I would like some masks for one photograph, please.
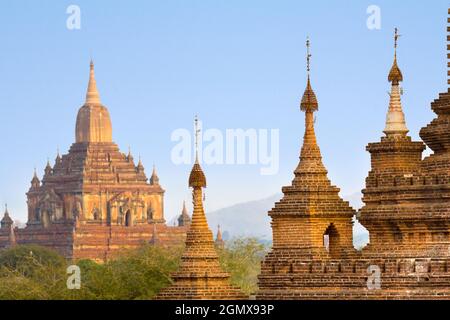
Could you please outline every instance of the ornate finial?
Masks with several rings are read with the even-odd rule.
[[[312,56],[310,53],[310,41],[308,36],[307,39],[306,43],[307,51],[307,71],[309,77],[310,74],[310,59]]]
[[[199,156],[198,158],[199,152],[199,135],[201,131],[199,128],[199,120],[197,114],[195,117],[195,142],[196,158],[195,163],[199,163]]]
[[[398,42],[398,40],[401,35],[398,34],[398,28],[395,28],[394,39],[394,48],[396,53]]]
[[[5,214],[9,214],[8,209],[8,205],[9,204],[5,203]]]
[[[395,28],[394,37],[394,62],[389,74],[388,79],[389,82],[392,82],[393,85],[397,85],[400,83],[399,82],[403,81],[403,77],[402,73],[397,64],[397,54],[398,40],[401,35],[398,34],[398,28]]]
[[[193,167],[190,174],[189,181],[189,186],[195,188],[197,187],[204,188],[206,187],[206,178],[203,172],[199,163],[198,156],[198,151],[199,147],[198,146],[199,136],[200,130],[198,126],[198,118],[196,115],[195,120],[195,131],[196,139],[195,137],[196,151],[196,159]]]
[[[303,95],[300,106],[302,111],[311,112],[317,111],[318,109],[318,104],[316,96],[311,86],[310,79],[310,59],[312,56],[310,52],[310,41],[308,37],[306,42],[307,52],[307,86]]]

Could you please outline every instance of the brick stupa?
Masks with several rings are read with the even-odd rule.
[[[222,270],[214,243],[212,231],[209,228],[203,206],[203,193],[202,188],[206,188],[206,178],[202,170],[197,158],[189,177],[189,185],[193,190],[193,213],[190,227],[187,233],[186,246],[181,261],[180,268],[176,273],[172,274],[173,284],[159,293],[156,299],[167,300],[239,300],[248,298],[237,288],[230,285],[230,275]]]
[[[294,172],[295,176],[291,186],[287,186],[282,189],[284,196],[269,213],[272,219],[273,239],[273,248],[262,264],[262,272],[259,278],[259,288],[258,299],[294,299],[301,298],[320,291],[320,287],[325,283],[322,272],[323,264],[333,259],[341,259],[349,256],[353,253],[352,234],[352,217],[356,214],[349,204],[339,197],[339,189],[331,184],[322,161],[321,153],[316,139],[314,127],[314,112],[318,110],[318,103],[310,82],[309,69],[309,39],[307,43],[308,51],[308,74],[307,85],[301,103],[301,110],[305,112],[305,134],[300,156],[300,161]],[[332,270],[338,266],[331,263],[328,267]]]

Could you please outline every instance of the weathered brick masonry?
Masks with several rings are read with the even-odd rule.
[[[283,188],[284,197],[269,214],[272,218],[273,238],[273,248],[262,264],[262,272],[259,278],[260,291],[257,298],[264,299],[450,299],[450,89],[431,104],[437,118],[419,132],[424,143],[411,141],[402,108],[400,83],[403,79],[395,54],[394,62],[388,78],[392,85],[384,135],[379,142],[369,144],[367,148],[371,155],[371,170],[366,180],[363,199],[365,205],[357,215],[358,219],[370,232],[370,244],[358,252],[352,248],[351,218],[353,213],[348,204],[339,199],[336,188],[331,187],[326,177],[326,171],[320,160],[320,156],[313,132],[312,112],[316,110],[318,105],[308,77],[307,88],[300,107],[306,112],[306,131],[299,165],[295,171],[295,176],[292,186]],[[433,154],[422,160],[425,144],[432,149]],[[373,278],[380,271],[380,286],[374,285]],[[396,31],[395,42],[396,50],[398,36]]]

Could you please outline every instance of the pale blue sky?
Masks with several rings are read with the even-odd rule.
[[[140,153],[149,175],[153,161],[157,164],[161,182],[166,189],[166,215],[169,219],[181,212],[182,200],[191,200],[187,182],[190,166],[172,164],[170,135],[176,128],[191,128],[194,115],[198,113],[206,129],[260,128],[280,129],[280,171],[276,176],[260,176],[260,166],[203,166],[209,182],[206,207],[211,210],[244,201],[262,198],[280,192],[281,186],[290,184],[297,161],[303,134],[303,116],[298,107],[305,85],[305,38],[309,34],[312,44],[312,82],[320,104],[316,125],[318,139],[330,178],[347,195],[362,190],[369,165],[369,156],[365,149],[366,143],[378,140],[383,129],[389,89],[387,78],[393,55],[392,35],[394,27],[400,28],[399,63],[405,78],[403,99],[408,125],[414,138],[418,138],[418,130],[433,118],[429,103],[446,89],[446,24],[448,0],[419,1],[266,1],[262,0],[246,1],[60,1],[8,0],[0,3],[0,120],[0,151],[0,203],[8,202],[13,217],[26,221],[26,193],[35,165],[41,176],[48,156],[53,161],[58,146],[64,154],[73,142],[76,114],[84,100],[91,52],[96,63],[96,77],[102,100],[111,112],[114,139],[126,153],[129,144],[136,158]],[[66,9],[72,3],[81,7],[82,30],[70,31],[66,28]],[[382,29],[372,31],[366,28],[366,8],[373,3],[381,8]]]

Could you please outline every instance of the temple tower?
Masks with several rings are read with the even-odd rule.
[[[19,244],[37,244],[55,249],[65,256],[72,259],[88,259],[101,260],[108,259],[112,254],[126,248],[134,248],[152,239],[154,227],[157,224],[158,238],[162,243],[170,245],[184,242],[186,227],[166,227],[164,215],[164,192],[155,168],[150,179],[146,177],[145,169],[141,160],[136,164],[130,149],[128,154],[121,152],[117,144],[113,143],[111,118],[107,107],[102,104],[95,77],[94,63],[90,62],[89,79],[85,101],[78,112],[75,129],[75,140],[68,153],[61,156],[58,152],[53,165],[48,160],[41,182],[35,170],[27,196],[28,202],[28,216],[27,227],[18,233]],[[0,248],[4,244],[0,240]]]
[[[391,250],[385,251],[382,247],[386,248],[395,246],[399,251],[402,247],[410,251],[409,245],[415,243],[415,238],[407,235],[415,231],[410,228],[417,228],[417,225],[411,225],[411,211],[420,210],[420,204],[411,203],[407,206],[401,205],[416,195],[416,191],[412,190],[411,186],[421,181],[420,166],[425,145],[421,142],[413,142],[409,136],[402,105],[400,84],[403,80],[403,75],[397,63],[397,49],[399,34],[395,28],[394,41],[394,61],[389,74],[388,79],[391,84],[391,90],[384,134],[380,142],[370,143],[367,148],[371,155],[371,170],[366,180],[366,187],[363,191],[365,205],[360,212],[359,221],[370,231],[370,243],[366,249],[366,253],[373,248],[375,255],[386,253]]]
[[[268,214],[272,219],[273,241],[272,251],[267,255],[262,265],[262,272],[259,278],[259,290],[258,297],[262,299],[291,299],[302,298],[314,293],[314,286],[323,287],[324,284],[315,283],[311,279],[327,262],[336,259],[342,259],[352,255],[354,251],[352,240],[352,219],[355,213],[348,203],[339,198],[339,189],[332,185],[327,176],[327,170],[323,164],[321,154],[315,134],[314,121],[314,112],[318,110],[318,102],[310,82],[310,57],[309,48],[310,44],[308,39],[307,44],[307,69],[308,73],[306,89],[300,104],[300,108],[305,114],[305,132],[300,157],[300,161],[294,172],[295,176],[291,186],[287,186],[282,189],[284,196]],[[330,284],[330,291],[334,288],[335,284]]]
[[[206,187],[206,178],[202,170],[198,160],[198,151],[196,160],[189,177],[189,185],[193,190],[193,203],[194,207],[191,224],[187,233],[186,246],[181,261],[180,268],[176,273],[172,274],[173,284],[159,293],[157,299],[172,300],[227,300],[244,299],[248,298],[238,289],[229,284],[230,275],[222,270],[214,244],[213,235],[209,228],[203,206],[203,193],[202,189]],[[196,133],[198,142],[198,129]]]

